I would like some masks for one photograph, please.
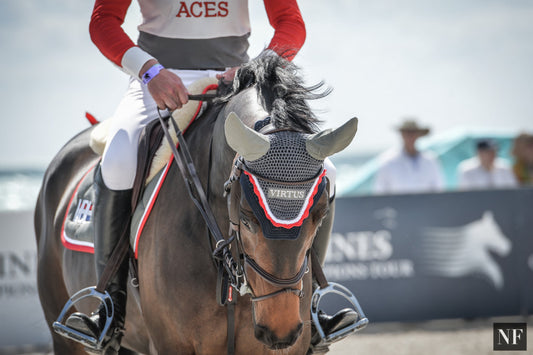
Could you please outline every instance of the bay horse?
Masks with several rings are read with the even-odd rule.
[[[203,218],[191,200],[175,163],[170,168],[139,240],[137,261],[138,289],[129,284],[125,329],[122,345],[124,353],[161,354],[224,354],[228,345],[226,308],[219,305],[215,297],[217,274],[211,255],[213,247]],[[188,128],[186,139],[197,171],[218,224],[228,239],[228,209],[223,186],[230,175],[237,150],[245,164],[268,151],[268,136],[281,132],[293,132],[315,143],[304,143],[317,161],[342,149],[350,143],[356,131],[356,118],[334,131],[317,132],[318,120],[307,104],[307,100],[325,96],[317,92],[321,85],[305,88],[294,64],[276,56],[265,56],[246,64],[239,70],[231,91],[216,103],[222,107],[216,115],[205,114]],[[235,353],[243,354],[305,354],[309,348],[311,336],[310,312],[312,291],[311,262],[307,257],[317,230],[328,209],[328,193],[316,194],[300,223],[298,235],[267,238],[244,190],[239,202],[240,243],[233,242],[232,254],[243,248],[246,259],[243,269],[249,295],[240,296],[235,306]],[[78,290],[97,283],[92,254],[69,250],[63,247],[60,236],[62,220],[73,191],[80,180],[100,159],[89,146],[90,127],[76,136],[61,149],[46,171],[35,211],[35,226],[38,249],[38,290],[45,317],[49,325],[57,318],[67,300]],[[85,354],[84,347],[51,331],[55,354]],[[260,274],[259,270],[284,281],[298,274],[302,274],[289,288],[283,289]],[[80,304],[75,306],[80,312],[90,313],[95,304]],[[271,134],[256,133],[257,124],[271,126]],[[290,153],[292,143],[283,148]],[[299,164],[287,167],[294,170]],[[275,164],[268,169],[278,169]]]

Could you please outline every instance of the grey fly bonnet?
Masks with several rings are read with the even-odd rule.
[[[327,184],[325,177],[326,173],[323,167],[323,162],[326,157],[345,148],[351,142],[356,131],[357,120],[353,119],[336,131],[326,131],[312,135],[291,131],[279,131],[266,135],[256,132],[242,123],[235,113],[230,113],[226,121],[225,130],[228,144],[242,156],[244,165],[240,181],[244,195],[260,224],[265,237],[271,239],[294,239],[298,237],[302,224],[318,201],[325,189]],[[345,133],[338,132],[341,128]]]

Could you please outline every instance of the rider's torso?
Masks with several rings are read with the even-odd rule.
[[[230,67],[239,65],[247,61],[248,38],[250,34],[250,24],[247,0],[213,1],[195,1],[189,0],[183,1],[161,0],[138,0],[143,18],[142,23],[138,28],[140,33],[137,45],[160,61],[165,67],[185,69],[210,69]]]

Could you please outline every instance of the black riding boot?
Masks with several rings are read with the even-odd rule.
[[[330,198],[329,211],[318,230],[313,244],[313,248],[317,254],[320,263],[323,267],[333,225],[335,210],[335,197]],[[326,336],[336,331],[344,328],[356,322],[358,318],[357,314],[353,309],[345,308],[334,315],[330,316],[320,311],[318,315],[319,321],[326,335]],[[312,334],[311,347],[309,350],[308,354],[325,354],[328,350],[328,344],[321,344],[322,339],[313,324],[312,329]],[[313,280],[313,290],[319,287],[315,280]]]
[[[96,195],[96,199],[93,212],[95,236],[95,251],[94,255],[97,275],[99,279],[117,243],[128,224],[131,213],[131,204],[132,190],[111,190],[106,187],[99,168],[95,172],[94,184]],[[104,341],[107,345],[103,354],[108,355],[117,354],[120,348],[120,342],[123,334],[126,308],[128,271],[129,267],[128,260],[126,257],[119,269],[109,282],[106,288],[113,302],[114,310],[113,322],[108,332],[108,338]],[[67,326],[98,339],[105,325],[106,318],[104,306],[100,305],[99,309],[93,312],[90,317],[78,312],[71,315],[66,322]]]

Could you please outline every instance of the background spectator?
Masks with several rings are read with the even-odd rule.
[[[515,158],[515,162],[513,166],[513,171],[518,182],[522,185],[533,185],[533,134],[521,133],[514,141],[512,150],[512,154]]]
[[[386,157],[378,171],[374,185],[374,191],[377,193],[407,193],[437,191],[442,190],[444,181],[440,165],[437,160],[431,154],[419,151],[416,147],[416,141],[421,137],[429,134],[430,128],[419,126],[415,120],[410,119],[405,121],[398,127],[403,143],[402,148],[392,153]]]
[[[477,151],[477,155],[460,163],[458,167],[458,187],[461,189],[480,189],[517,187],[517,182],[509,166],[503,159],[497,158],[497,154],[498,148],[495,142],[491,140],[486,139],[478,141],[476,145]]]

